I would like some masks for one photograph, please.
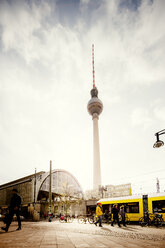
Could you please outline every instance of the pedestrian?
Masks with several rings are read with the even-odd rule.
[[[125,213],[124,206],[121,206],[119,213],[122,219],[122,222],[123,226],[126,226],[125,219]]]
[[[18,228],[15,230],[21,230],[21,223],[20,214],[21,202],[21,198],[18,194],[18,193],[17,189],[13,189],[12,191],[12,195],[9,208],[9,212],[8,217],[6,223],[6,227],[2,227],[1,229],[7,232],[8,232],[9,227],[12,221],[14,214],[16,214],[18,223]]]
[[[110,223],[109,222],[110,217],[108,211],[106,210],[105,209],[104,218],[106,223]]]
[[[118,213],[119,215],[119,210],[116,204],[114,205],[113,206],[112,210],[113,218],[113,222],[112,220],[111,225],[112,227],[114,223],[117,222],[119,227],[122,227],[120,225],[119,218]]]
[[[102,216],[103,214],[102,207],[101,203],[97,203],[96,212],[97,217],[98,215],[98,220],[94,223],[97,227],[97,223],[99,223],[99,227],[102,227]]]

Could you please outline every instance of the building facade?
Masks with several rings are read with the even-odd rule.
[[[23,178],[1,185],[0,186],[0,207],[3,211],[3,209],[7,208],[10,203],[12,189],[15,188],[17,189],[22,199],[22,210],[24,217],[38,213],[38,217],[48,213],[49,197],[49,184],[50,172],[41,171],[41,172],[36,173]],[[81,186],[77,180],[72,174],[67,171],[58,169],[52,171],[52,185],[51,189],[52,203],[52,213],[57,214],[61,213],[64,214],[67,210],[68,214],[77,215],[84,211],[84,209],[81,209],[81,203],[83,196],[83,192]]]
[[[114,185],[105,185],[104,187],[100,187],[99,190],[87,190],[85,193],[85,199],[88,200],[96,199],[99,200],[101,198],[108,198],[115,197],[128,196],[132,195],[132,190],[131,185],[129,182],[128,184]]]

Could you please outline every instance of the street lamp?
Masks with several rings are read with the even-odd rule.
[[[156,133],[155,134],[156,138],[156,142],[155,143],[153,146],[153,148],[158,148],[164,145],[164,142],[159,139],[159,136],[163,134],[165,134],[165,129],[164,129]]]

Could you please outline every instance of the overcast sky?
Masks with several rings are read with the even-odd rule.
[[[156,192],[156,178],[159,178],[161,191],[165,191],[165,147],[153,149],[155,138],[154,133],[165,128],[165,0],[65,0],[0,0],[0,184],[34,173],[36,167],[38,171],[49,171],[49,161],[52,160],[53,169],[64,169],[72,173],[77,178],[84,189],[92,188],[93,150],[93,131],[92,119],[87,110],[87,104],[90,99],[90,91],[92,87],[92,44],[95,44],[95,71],[96,85],[99,91],[99,98],[103,101],[104,108],[99,120],[100,148],[102,179],[102,185],[111,184],[132,183],[133,193]],[[160,138],[165,141],[165,135]]]

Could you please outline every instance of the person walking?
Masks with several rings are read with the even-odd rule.
[[[21,198],[18,194],[18,193],[17,189],[13,189],[12,192],[13,195],[12,195],[9,208],[9,212],[8,217],[6,223],[6,227],[2,227],[1,229],[7,232],[8,232],[9,227],[12,221],[14,214],[16,214],[18,223],[18,228],[15,230],[21,230],[21,223],[20,214],[21,202]]]
[[[103,214],[102,207],[101,203],[97,203],[96,212],[97,217],[98,215],[98,220],[94,223],[97,227],[97,223],[99,223],[99,227],[102,227],[102,216]]]
[[[126,226],[125,219],[125,213],[124,206],[121,206],[119,213],[121,215],[122,221],[123,226]]]
[[[109,214],[107,210],[105,210],[104,217],[106,223],[109,223],[109,218],[110,220]]]
[[[113,219],[112,223],[111,221],[111,226],[113,226],[115,222],[116,220],[117,222],[119,227],[122,227],[120,225],[119,218],[118,213],[119,215],[119,210],[117,206],[118,205],[114,205],[112,209]]]

